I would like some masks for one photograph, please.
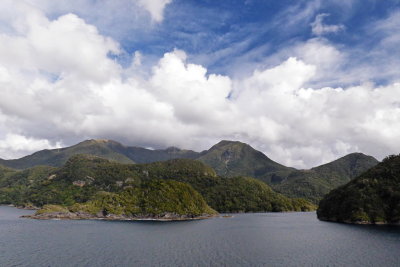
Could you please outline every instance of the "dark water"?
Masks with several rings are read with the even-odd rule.
[[[232,218],[219,218],[200,221],[182,222],[118,222],[96,221],[37,221],[18,217],[31,212],[3,206],[0,210],[0,266],[400,266],[400,227],[357,226],[317,221],[315,213],[288,213],[242,214],[236,215]]]

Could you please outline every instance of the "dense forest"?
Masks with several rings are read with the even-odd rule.
[[[353,223],[400,223],[400,156],[389,156],[376,166],[372,168],[347,184],[332,191],[321,200],[317,213],[319,219],[324,220]]]
[[[72,206],[77,203],[86,203],[92,201],[97,197],[99,192],[105,192],[118,194],[125,194],[126,190],[139,190],[152,185],[151,181],[158,181],[163,180],[180,182],[188,185],[200,195],[210,207],[220,212],[294,211],[301,211],[312,210],[316,207],[303,199],[291,199],[273,191],[268,185],[252,178],[240,177],[225,178],[218,176],[213,169],[198,161],[187,159],[176,159],[160,162],[144,164],[123,164],[90,155],[74,155],[60,168],[53,167],[39,166],[20,171],[2,167],[0,177],[0,204],[14,204],[18,206],[34,206],[41,207],[48,204],[67,206]],[[177,200],[180,195],[176,195]]]

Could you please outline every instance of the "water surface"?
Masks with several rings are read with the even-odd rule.
[[[400,266],[400,227],[350,225],[317,221],[315,213],[283,213],[237,214],[232,218],[218,218],[198,221],[176,222],[153,222],[75,221],[50,220],[42,221],[18,218],[20,215],[32,213],[28,211],[2,206],[0,210],[0,266],[7,266],[268,266]]]

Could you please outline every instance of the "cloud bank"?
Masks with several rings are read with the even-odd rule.
[[[14,14],[8,16],[0,35],[0,158],[10,158],[20,156],[40,149],[69,145],[86,138],[105,138],[118,140],[125,144],[159,148],[172,145],[197,150],[207,149],[212,145],[222,139],[238,140],[249,143],[280,163],[301,168],[315,166],[351,152],[359,151],[381,158],[389,154],[399,152],[400,122],[400,82],[394,82],[379,87],[367,82],[344,88],[327,86],[311,88],[307,84],[326,75],[331,69],[346,60],[346,55],[322,39],[312,39],[295,47],[290,57],[283,51],[285,58],[272,67],[260,68],[240,79],[209,73],[205,67],[189,61],[185,52],[177,49],[164,54],[152,67],[149,73],[140,68],[142,56],[139,52],[133,57],[131,66],[125,69],[112,57],[123,52],[116,41],[100,34],[96,27],[73,14],[67,14],[51,20],[37,8],[23,4],[14,4]],[[389,22],[375,27],[388,27]]]

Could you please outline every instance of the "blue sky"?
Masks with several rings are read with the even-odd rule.
[[[315,37],[310,26],[318,14],[328,14],[322,21],[327,25],[345,25],[345,30],[323,34],[323,38],[343,49],[350,49],[358,48],[368,54],[369,50],[379,46],[382,36],[371,31],[371,25],[380,20],[387,18],[399,8],[399,1],[394,0],[382,1],[235,1],[178,1],[171,3],[165,7],[163,22],[144,26],[133,22],[128,14],[115,24],[98,25],[100,32],[117,40],[129,54],[137,50],[145,54],[161,57],[165,53],[175,48],[184,50],[195,63],[203,64],[212,72],[227,74],[232,72],[231,63],[238,64],[235,60],[256,51],[256,54],[249,59],[251,63],[268,64],[267,58],[283,48],[297,42],[303,42]],[[226,49],[231,50],[220,60],[207,59],[200,60],[205,55],[211,55]],[[99,17],[86,16],[87,10],[78,13],[90,23],[97,24]],[[123,33],[116,29],[121,25],[124,29]],[[131,24],[126,26],[124,19]]]
[[[180,49],[186,52],[190,61],[205,66],[212,73],[231,75],[240,75],[242,65],[249,66],[245,69],[250,72],[257,67],[271,66],[277,63],[270,59],[278,52],[297,43],[305,42],[313,38],[322,38],[342,51],[354,51],[352,60],[357,63],[370,60],[370,52],[378,49],[384,35],[370,29],[377,23],[388,18],[399,9],[400,0],[379,1],[375,0],[325,1],[295,0],[271,1],[191,1],[175,0],[165,6],[162,22],[152,22],[149,15],[135,12],[136,6],[126,7],[128,1],[117,0],[113,6],[115,13],[108,13],[110,6],[104,6],[104,1],[80,1],[66,5],[54,4],[44,9],[50,18],[56,18],[68,12],[76,14],[97,27],[101,34],[111,37],[118,42],[127,54],[119,55],[118,59],[125,66],[130,63],[129,55],[137,51],[147,56],[149,61],[158,59],[165,53],[175,49]],[[334,32],[328,32],[318,35],[312,32],[311,25],[319,14],[326,14],[321,22],[325,25],[343,25],[344,29]],[[376,83],[386,83],[386,77],[371,77]]]
[[[87,138],[115,139],[129,145],[159,148],[170,146],[202,150],[223,139],[238,140],[249,143],[280,163],[301,168],[315,166],[351,152],[364,152],[380,159],[387,155],[400,152],[400,145],[395,144],[400,136],[400,0],[365,0],[251,1],[115,0],[58,0],[4,0],[0,5],[0,158],[18,157],[41,149],[70,145]]]

